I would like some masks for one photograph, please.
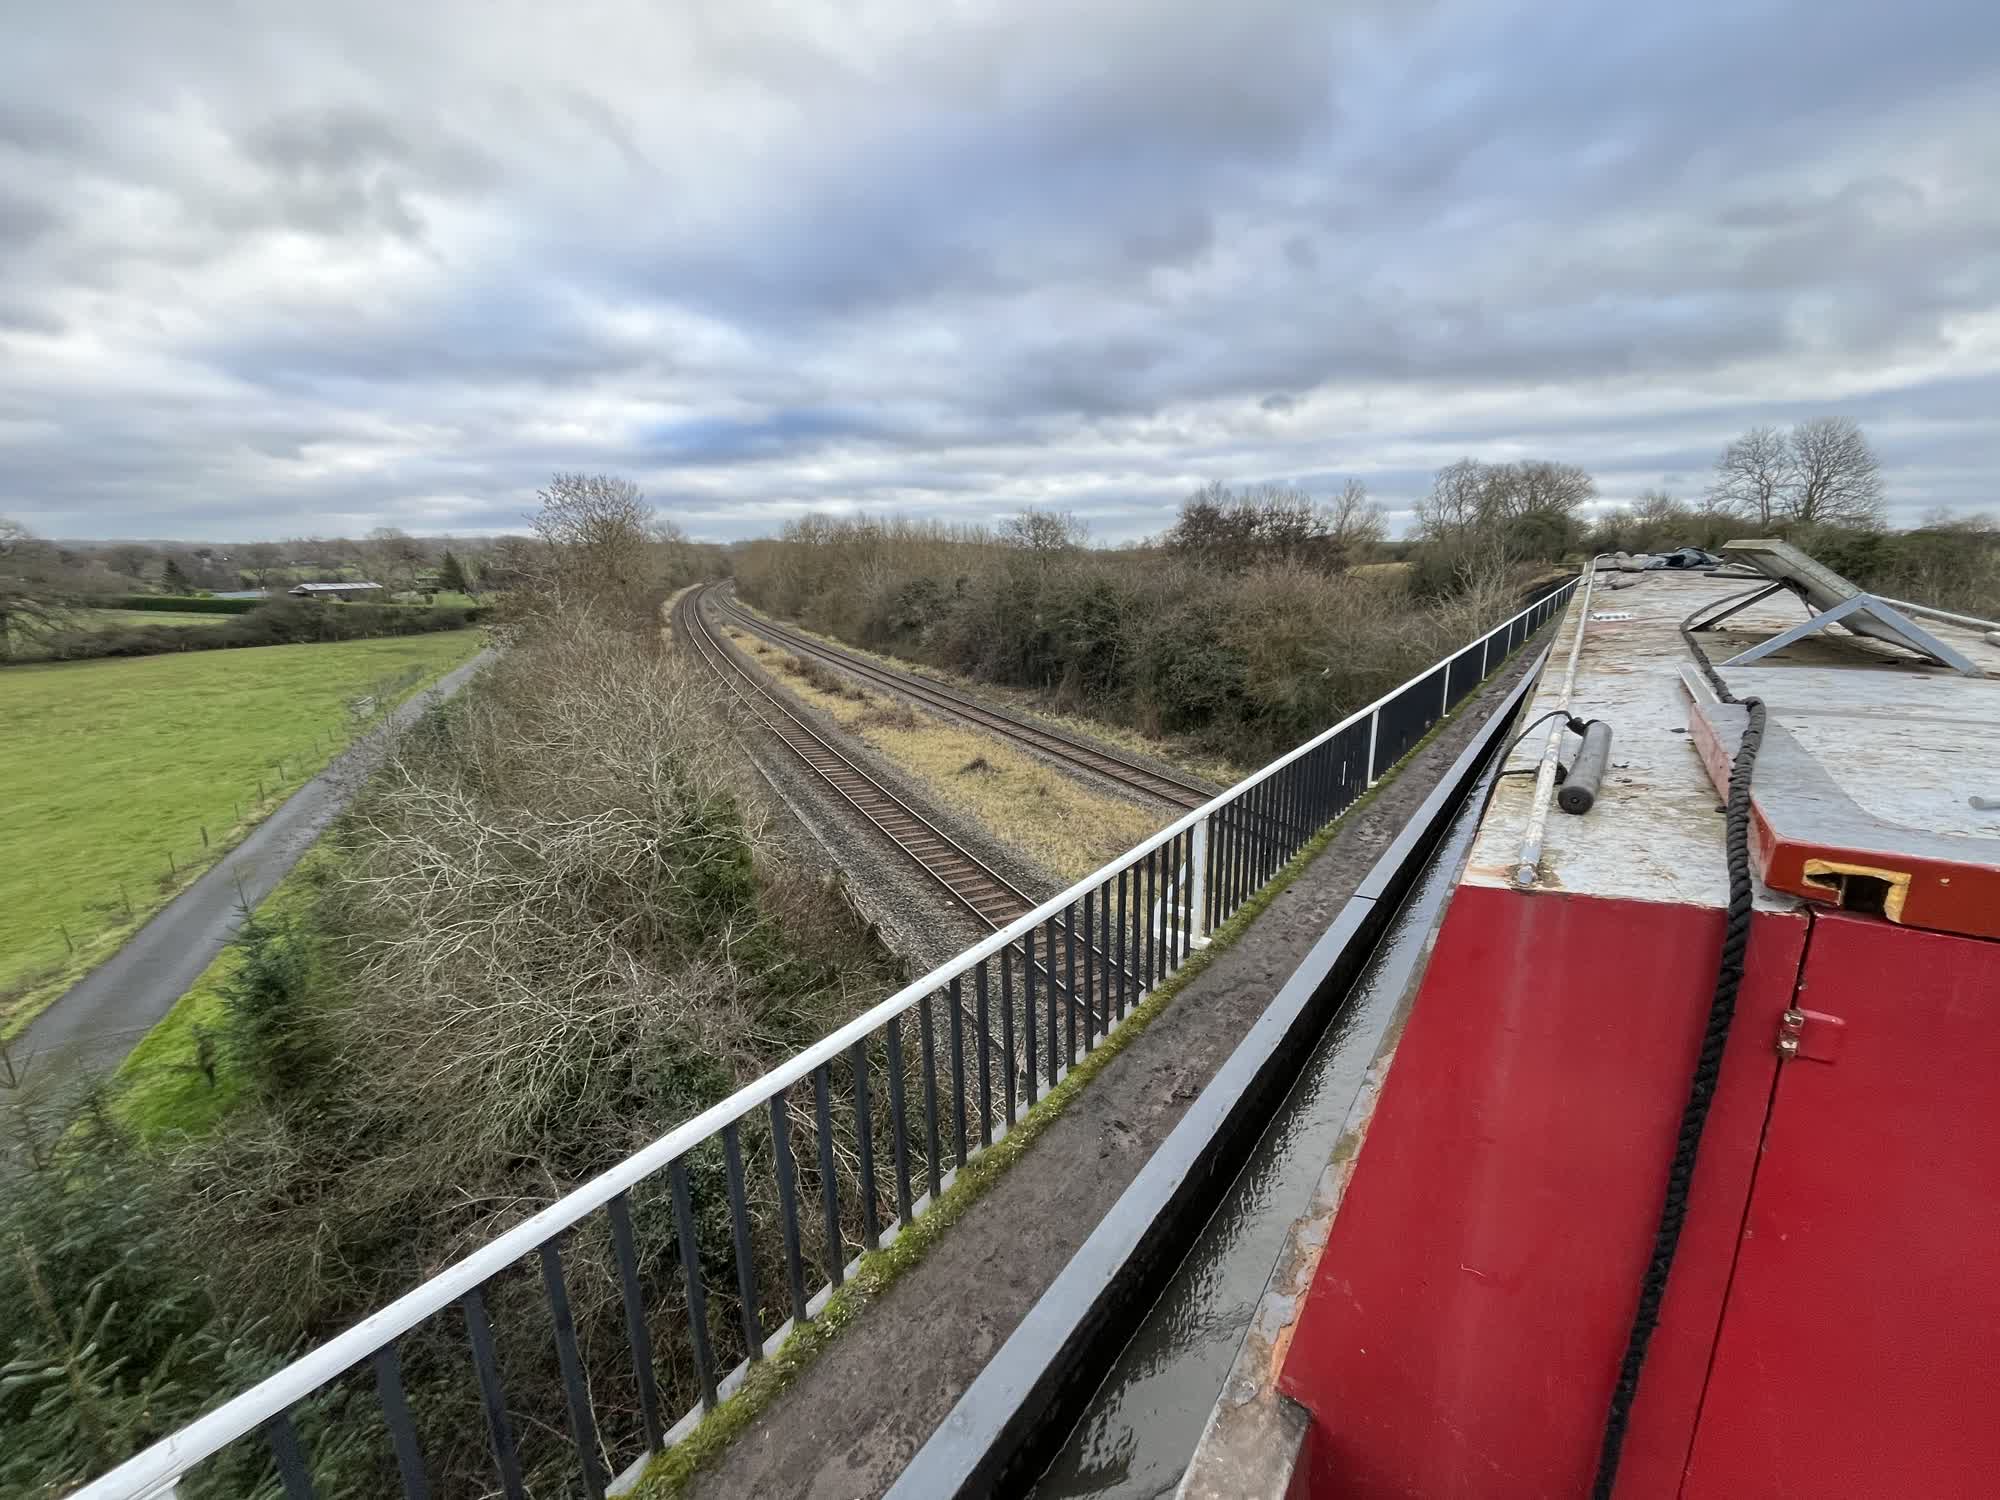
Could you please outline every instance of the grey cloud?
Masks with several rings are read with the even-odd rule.
[[[292,110],[271,117],[247,129],[240,141],[245,156],[281,174],[296,178],[341,177],[397,168],[428,185],[464,190],[488,186],[497,168],[490,156],[432,120],[398,121],[377,108],[350,105]]]
[[[0,255],[28,245],[50,232],[59,222],[57,214],[43,202],[13,193],[0,184]]]
[[[1148,530],[1194,480],[1364,476],[1401,509],[1460,452],[1541,450],[1598,468],[1609,494],[1699,480],[1726,437],[1752,422],[1841,410],[1870,426],[1899,507],[1961,502],[2000,458],[1990,418],[2000,297],[2000,152],[1977,105],[2000,83],[2000,17],[1971,3],[1698,5],[1611,15],[1585,4],[1347,8],[1274,0],[1234,7],[1127,0],[790,13],[774,0],[617,12],[591,30],[517,26],[505,8],[360,0],[282,34],[200,0],[105,44],[83,12],[46,11],[44,64],[0,66],[0,505],[63,533],[304,531],[363,521],[507,527],[550,467],[622,468],[716,534],[739,534],[816,503],[984,516],[1031,498],[1075,504],[1110,538]]]
[[[68,155],[79,148],[87,134],[80,121],[64,112],[20,99],[0,98],[0,148],[9,148],[23,153]]]

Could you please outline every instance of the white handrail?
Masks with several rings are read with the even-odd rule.
[[[796,1055],[535,1214],[256,1385],[161,1440],[72,1495],[71,1500],[144,1500],[169,1495],[178,1476],[281,1413],[560,1233],[804,1078],[988,957],[992,956],[1147,854],[1176,838],[1289,765],[1370,716],[1439,667],[1435,664],[1169,825],[973,947],[918,979]],[[1552,602],[1558,589],[1481,636],[1488,641]],[[1446,664],[1467,648],[1463,646],[1443,659]]]

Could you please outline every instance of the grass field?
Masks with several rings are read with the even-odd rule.
[[[75,618],[79,626],[94,630],[103,630],[133,626],[165,625],[218,626],[235,617],[227,615],[208,613],[114,609],[92,609],[78,612]]]
[[[0,1036],[9,1035],[117,945],[370,722],[350,708],[354,701],[374,694],[376,712],[474,654],[482,638],[474,630],[400,638],[11,667],[0,671],[0,908]]]

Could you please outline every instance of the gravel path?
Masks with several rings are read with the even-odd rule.
[[[80,1073],[113,1070],[188,989],[236,933],[246,900],[252,910],[285,877],[329,823],[343,810],[399,732],[435,704],[457,692],[493,655],[487,649],[393,710],[381,725],[340,755],[275,810],[238,845],[151,918],[120,949],[49,1005],[12,1044],[17,1066],[39,1057]]]

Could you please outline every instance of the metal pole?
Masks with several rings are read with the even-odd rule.
[[[1539,879],[1539,865],[1563,733],[1567,732],[1565,720],[1552,722],[1539,764],[1526,834],[1514,874],[1514,883],[1521,888],[1533,887]],[[1589,618],[1589,600],[1594,582],[1596,562],[1594,558],[1584,571],[1575,629],[1556,707],[1566,711],[1570,709],[1586,626]]]

